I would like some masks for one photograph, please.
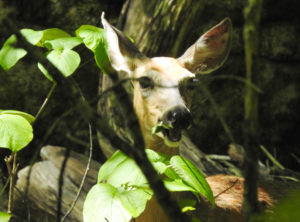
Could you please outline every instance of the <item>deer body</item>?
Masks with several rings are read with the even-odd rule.
[[[171,155],[179,154],[179,147],[181,139],[181,131],[186,129],[190,126],[191,116],[188,107],[179,88],[180,84],[185,81],[192,81],[196,78],[196,74],[206,74],[216,69],[222,65],[226,59],[230,50],[232,30],[230,19],[227,18],[204,34],[179,58],[161,57],[149,58],[144,55],[118,30],[109,24],[102,14],[102,22],[106,32],[108,44],[108,52],[111,63],[114,69],[119,72],[125,73],[128,77],[133,79],[134,95],[134,108],[137,115],[144,139],[147,148],[160,152]],[[243,187],[242,187],[243,179],[231,176],[220,175],[207,178],[208,183],[210,184],[215,196],[219,194],[235,182],[236,184],[232,189],[220,195],[216,198],[216,206],[214,210],[210,210],[207,203],[202,203],[199,210],[206,215],[201,217],[205,221],[243,221],[240,212],[241,208]],[[154,197],[148,203],[146,209],[143,213],[136,221],[143,222],[149,222],[168,221],[168,219]],[[160,133],[152,134],[152,129],[158,122],[162,122],[166,126]],[[216,213],[219,210],[223,213],[219,216],[220,220],[213,220],[207,219],[217,217],[206,217],[207,215]],[[267,195],[262,192],[258,195],[262,198]],[[271,199],[266,198],[268,204],[271,204]]]

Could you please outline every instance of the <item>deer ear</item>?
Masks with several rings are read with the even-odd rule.
[[[130,40],[122,34],[122,32],[108,23],[108,22],[104,17],[104,13],[102,13],[101,19],[104,28],[106,32],[106,38],[108,45],[108,55],[112,66],[116,71],[121,72],[126,72],[129,76],[135,68],[137,63],[141,60],[146,58]]]
[[[190,71],[194,73],[209,73],[215,70],[221,66],[225,61],[229,53],[231,46],[232,30],[232,26],[230,18],[225,18],[224,20],[201,36],[182,56],[178,58],[179,63],[184,67]]]

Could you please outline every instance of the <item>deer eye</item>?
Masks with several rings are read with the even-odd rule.
[[[154,87],[154,83],[152,79],[148,77],[144,76],[146,77],[141,77],[138,79],[141,89],[145,89],[152,88]]]
[[[186,88],[189,90],[194,90],[197,86],[197,84],[199,80],[196,78],[192,78],[188,79],[188,80],[186,84]]]

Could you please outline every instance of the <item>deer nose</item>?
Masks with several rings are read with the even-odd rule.
[[[171,126],[176,129],[186,129],[190,126],[192,118],[191,119],[191,115],[189,111],[186,107],[182,106],[176,106],[165,112],[162,119],[165,124],[169,126]]]

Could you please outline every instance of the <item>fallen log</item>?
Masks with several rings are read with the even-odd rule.
[[[18,178],[15,189],[15,195],[13,213],[15,217],[13,221],[21,221],[21,219],[26,219],[23,221],[56,221],[58,193],[59,186],[58,179],[60,174],[60,170],[65,156],[66,148],[54,146],[46,146],[42,148],[40,153],[42,161],[35,163],[30,170],[30,166],[28,166],[19,171]],[[85,171],[88,160],[86,156],[71,151],[65,168],[63,180],[63,192],[61,210],[63,216],[69,209],[75,198]],[[79,222],[82,221],[82,208],[85,197],[90,188],[96,183],[100,164],[92,160],[85,182],[78,200],[74,208],[66,219],[65,221]],[[28,176],[30,176],[29,184],[28,181]]]

